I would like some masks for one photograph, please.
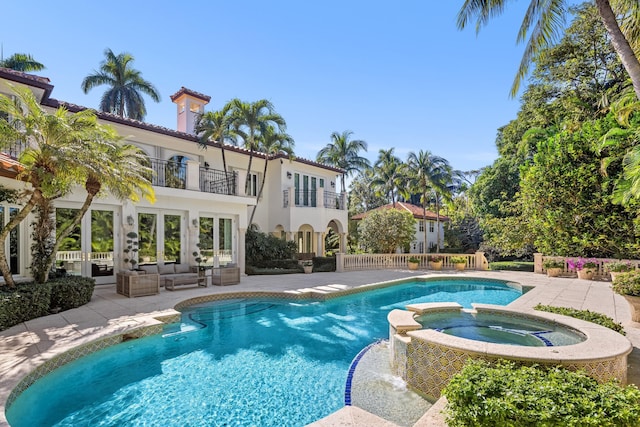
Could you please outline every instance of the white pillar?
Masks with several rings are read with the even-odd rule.
[[[237,262],[240,269],[240,274],[243,275],[245,274],[245,248],[246,228],[238,228],[238,257]]]
[[[324,248],[323,250],[324,242],[323,233],[321,232],[315,232],[316,238],[316,256],[320,257],[325,255],[324,254]]]

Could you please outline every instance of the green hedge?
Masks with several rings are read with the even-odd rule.
[[[514,427],[535,426],[589,427],[640,426],[640,390],[634,385],[623,387],[614,382],[601,383],[581,372],[572,372],[560,367],[546,369],[538,366],[518,367],[512,362],[501,361],[494,366],[482,361],[470,361],[451,381],[443,391],[448,400],[446,414],[449,427],[467,427],[508,426]]]
[[[314,257],[313,260],[314,267],[313,268],[313,272],[336,272],[336,257]]]
[[[612,318],[603,314],[586,310],[580,310],[571,308],[551,306],[539,304],[533,308],[536,310],[554,313],[564,315],[594,323],[611,329],[623,335],[626,335],[623,327],[620,323],[616,323]]]
[[[6,286],[0,286],[0,330],[4,330],[19,323],[47,315],[54,311],[66,310],[84,305],[90,301],[95,285],[95,280],[90,278],[75,277],[55,278],[44,284],[38,284],[34,282],[18,283],[14,289],[10,289]]]
[[[54,279],[48,282],[51,286],[52,290],[51,297],[50,310],[67,310],[85,305],[90,301],[95,287],[95,279],[76,276],[66,276],[68,277]]]
[[[534,272],[534,262],[509,261],[500,261],[498,262],[491,262],[488,269],[496,271],[501,270],[515,271]]]

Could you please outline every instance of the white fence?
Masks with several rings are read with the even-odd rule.
[[[443,261],[442,269],[453,269],[454,265],[451,262],[451,257],[466,257],[466,269],[473,270],[488,270],[488,263],[483,252],[477,252],[473,254],[453,254],[449,253],[411,254],[406,253],[400,254],[362,254],[350,255],[339,253],[336,259],[336,268],[337,272],[346,271],[373,270],[380,269],[407,269],[409,258],[416,258],[420,260],[419,269],[429,269],[429,257],[434,256],[440,256]]]

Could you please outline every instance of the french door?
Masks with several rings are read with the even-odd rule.
[[[113,207],[96,205],[91,207],[85,214],[81,221],[63,241],[56,255],[56,268],[65,272],[69,275],[76,275],[95,278],[97,284],[114,283],[117,267],[114,262],[114,256],[119,250],[119,233],[116,232],[120,214]],[[56,227],[59,231],[74,218],[78,211],[76,208],[56,207]]]
[[[138,214],[138,235],[139,249],[138,256],[140,264],[188,263],[192,260],[187,259],[185,251],[186,245],[185,239],[186,233],[185,220],[185,216],[183,212],[164,211],[140,211]]]

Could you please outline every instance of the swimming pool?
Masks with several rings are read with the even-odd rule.
[[[500,281],[486,280],[424,280],[411,282],[323,301],[275,299],[235,299],[193,306],[183,310],[182,323],[167,326],[163,334],[125,342],[92,354],[63,366],[36,382],[15,399],[7,411],[7,419],[13,427],[32,426],[105,426],[142,425],[187,426],[220,425],[301,426],[312,422],[344,406],[345,384],[350,362],[359,351],[375,340],[388,337],[387,314],[390,310],[421,302],[455,301],[468,308],[473,303],[507,304],[521,295],[520,291]]]

